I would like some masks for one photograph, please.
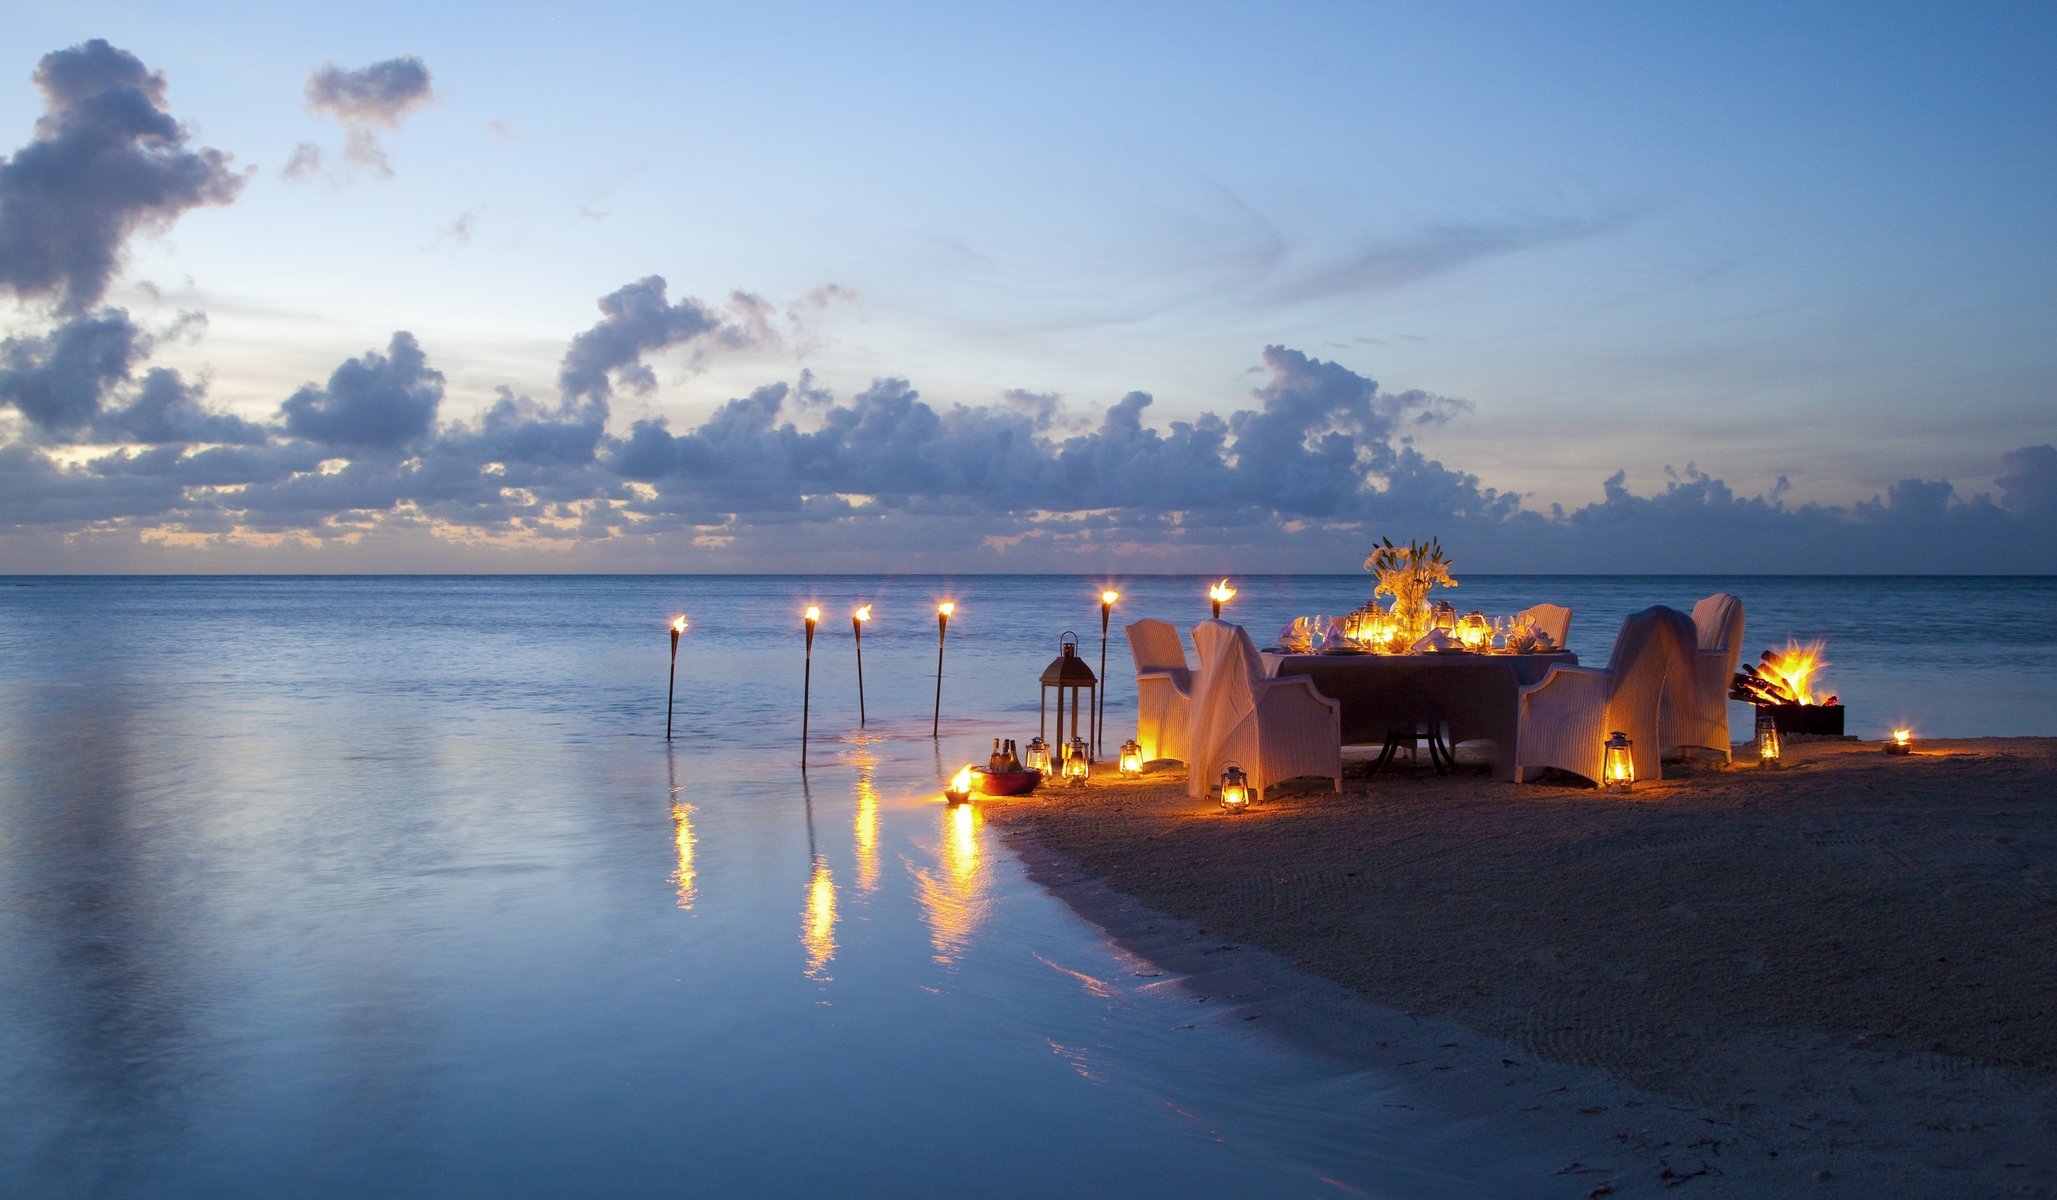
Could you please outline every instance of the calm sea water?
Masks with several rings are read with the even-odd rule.
[[[1036,730],[1036,677],[1071,628],[1097,666],[1100,582],[1081,578],[0,578],[0,1079],[0,1179],[27,1195],[762,1195],[1335,1194],[1325,1179],[1392,1196],[1492,1194],[1559,1164],[1412,1121],[1382,1080],[1195,1014],[1195,1004],[1028,883],[973,809],[946,810],[934,797],[942,771]],[[2057,582],[2047,579],[1717,579],[1465,578],[1458,603],[1502,613],[1545,599],[1574,606],[1573,649],[1597,663],[1626,612],[1729,589],[1746,599],[1749,649],[1822,636],[1855,734],[1910,720],[1924,735],[2057,734]],[[1366,577],[1245,578],[1230,612],[1263,636],[1297,614],[1348,610],[1369,594]],[[1133,715],[1122,620],[1204,616],[1204,579],[1126,579],[1109,648],[1111,729]],[[803,606],[825,609],[813,654],[810,771],[798,771]],[[692,618],[678,657],[677,740],[663,741],[668,619]],[[944,651],[941,740],[931,741],[939,599],[957,602]],[[860,730],[850,608],[875,603],[862,645],[869,726]]]

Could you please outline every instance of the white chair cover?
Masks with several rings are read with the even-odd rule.
[[[1537,629],[1552,638],[1557,649],[1565,648],[1573,612],[1570,608],[1550,603],[1536,604],[1516,614],[1518,619],[1526,619],[1534,624]]]
[[[1192,673],[1175,627],[1161,620],[1144,619],[1125,626],[1136,668],[1138,700],[1138,724],[1136,737],[1145,762],[1164,760],[1186,761],[1191,719]]]
[[[1732,752],[1727,698],[1743,642],[1744,610],[1741,600],[1731,594],[1719,593],[1699,601],[1691,611],[1696,638],[1683,660],[1679,675],[1667,683],[1660,706],[1660,731],[1666,757],[1680,757],[1688,748],[1710,750],[1728,761]]]
[[[1606,669],[1557,666],[1540,682],[1520,689],[1516,777],[1525,779],[1550,766],[1600,782],[1604,757],[1603,744],[1612,731],[1620,730],[1631,740],[1636,779],[1662,779],[1659,710],[1667,679],[1678,677],[1697,640],[1687,615],[1659,605],[1624,619]]]
[[[1341,790],[1341,712],[1339,703],[1321,694],[1305,675],[1266,679],[1264,665],[1245,629],[1221,620],[1206,620],[1193,627],[1192,636],[1199,664],[1193,695],[1189,767],[1189,796],[1203,797],[1216,785],[1223,765],[1233,760],[1242,766],[1253,789],[1260,794],[1275,782],[1302,776],[1328,777],[1334,790]]]

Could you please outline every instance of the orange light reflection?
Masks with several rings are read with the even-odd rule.
[[[676,868],[673,878],[677,893],[677,905],[682,910],[691,910],[697,896],[697,886],[694,859],[696,839],[691,820],[693,806],[682,801],[674,802],[672,810],[675,830]]]
[[[876,760],[867,754],[859,759],[856,786],[857,805],[853,820],[857,865],[857,883],[861,892],[868,895],[876,891],[879,877],[878,844],[879,810],[878,795],[873,776]]]
[[[807,956],[806,974],[810,978],[824,981],[830,978],[825,970],[835,955],[836,892],[826,860],[816,856],[813,865],[803,919],[802,940]]]
[[[990,882],[982,860],[983,815],[975,804],[961,804],[943,808],[937,871],[916,871],[918,898],[931,930],[935,962],[950,965],[968,949],[972,936],[983,922],[989,902]]]

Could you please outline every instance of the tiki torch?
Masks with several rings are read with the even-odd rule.
[[[949,617],[954,610],[954,603],[946,601],[938,605],[937,612],[939,625],[938,662],[934,715],[932,723],[932,738],[939,738],[940,708],[940,698],[943,668],[943,655]]]
[[[803,677],[803,722],[801,756],[801,765],[804,772],[806,763],[811,690],[811,648],[820,612],[819,607],[811,606],[804,612],[805,640],[805,667]]]
[[[1100,685],[1098,690],[1094,724],[1093,741],[1095,755],[1100,754],[1103,747],[1104,707],[1107,689],[1106,662],[1109,620],[1112,608],[1119,596],[1117,591],[1109,589],[1101,592],[1100,609],[1102,632],[1100,660]]]
[[[871,618],[871,605],[867,604],[854,610],[852,616],[853,635],[855,640],[857,681],[860,704],[860,729],[866,724],[861,645],[861,633],[863,624]]]
[[[1235,589],[1228,586],[1228,580],[1224,577],[1221,581],[1211,587],[1208,594],[1212,604],[1212,617],[1219,620],[1223,603],[1234,597],[1237,593]]]
[[[668,683],[666,741],[672,740],[673,709],[673,701],[675,693],[676,658],[679,641],[688,623],[684,615],[676,616],[670,626],[670,679]]]

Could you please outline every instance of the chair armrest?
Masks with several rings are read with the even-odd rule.
[[[1340,714],[1340,702],[1320,692],[1311,678],[1304,675],[1290,675],[1267,679],[1254,680],[1253,685],[1259,702],[1272,695],[1292,696],[1293,692],[1303,690],[1309,699]]]
[[[1542,699],[1546,695],[1581,695],[1604,702],[1611,688],[1612,672],[1605,669],[1561,664],[1553,664],[1543,679],[1536,683],[1522,686],[1518,693],[1519,703],[1525,707],[1532,699]]]

